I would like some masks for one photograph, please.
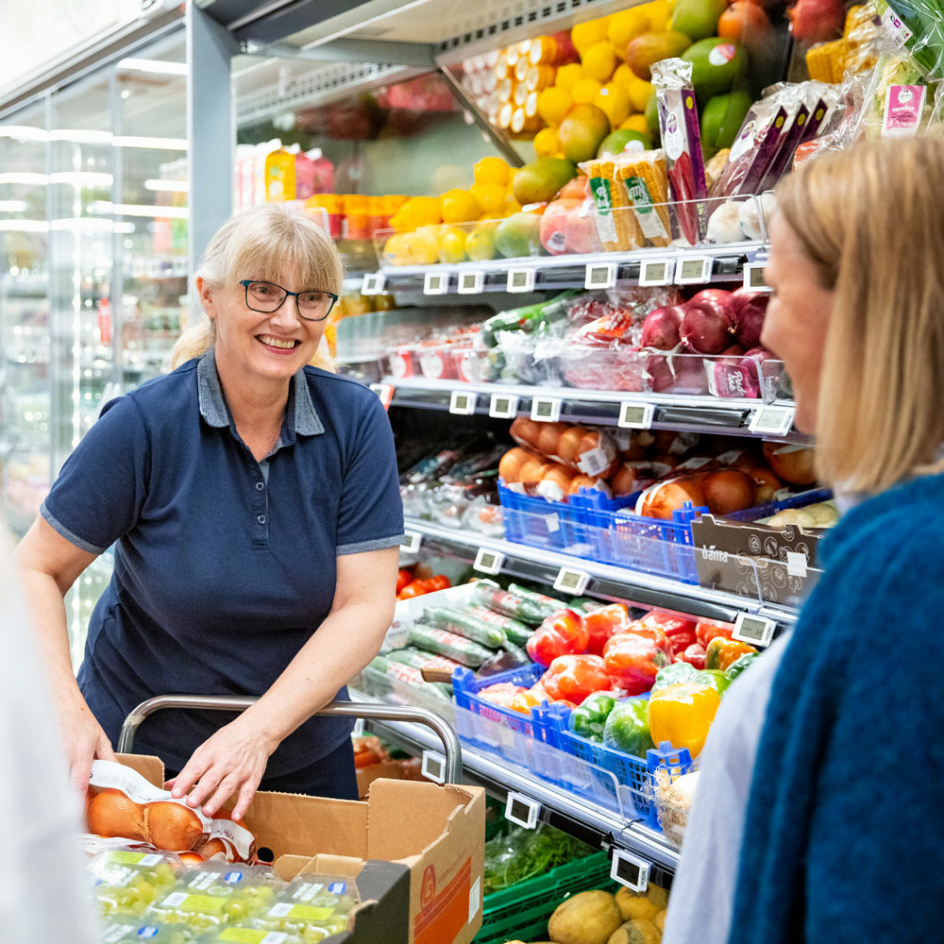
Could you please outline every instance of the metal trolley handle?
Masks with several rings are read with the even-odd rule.
[[[426,725],[436,733],[442,742],[444,759],[444,783],[458,784],[462,779],[461,746],[456,732],[442,717],[424,708],[343,701],[336,701],[313,713],[317,716],[362,718],[368,720],[413,722]],[[258,699],[253,696],[160,695],[142,702],[127,716],[120,733],[117,750],[121,753],[131,753],[137,728],[150,715],[163,709],[201,709],[240,712],[252,706]]]

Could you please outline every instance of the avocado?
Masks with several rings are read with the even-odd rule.
[[[732,147],[739,130],[752,104],[752,97],[745,91],[734,91],[712,97],[704,107],[701,120],[701,141],[705,157],[710,158],[719,150]]]
[[[747,66],[747,55],[741,43],[734,39],[717,37],[713,37],[697,42],[684,52],[681,58],[693,64],[692,83],[700,104],[704,104],[713,97],[730,91],[738,77],[743,74]]]

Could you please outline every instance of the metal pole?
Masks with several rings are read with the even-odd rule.
[[[459,783],[462,775],[461,746],[456,732],[443,718],[431,711],[415,707],[336,701],[313,714],[320,716],[362,718],[369,720],[410,722],[423,724],[432,729],[442,741],[444,758],[444,778],[446,783]],[[117,749],[119,753],[131,753],[137,728],[150,715],[159,710],[189,708],[240,712],[250,707],[259,699],[253,696],[222,696],[160,695],[144,701],[129,714],[121,729]]]

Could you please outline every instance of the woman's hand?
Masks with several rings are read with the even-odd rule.
[[[186,797],[187,804],[193,808],[202,806],[205,814],[212,818],[230,797],[238,793],[238,800],[232,812],[233,819],[242,819],[246,812],[263,776],[268,760],[278,743],[250,710],[222,728],[198,748],[178,776],[166,784],[176,799]]]
[[[74,787],[84,798],[89,786],[92,764],[95,759],[111,761],[117,760],[108,737],[82,698],[79,694],[77,697],[68,697],[57,707],[70,767],[70,780]]]

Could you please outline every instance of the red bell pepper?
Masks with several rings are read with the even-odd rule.
[[[613,683],[606,669],[603,658],[597,655],[584,654],[582,655],[567,655],[556,658],[542,678],[540,683],[549,697],[556,701],[567,700],[579,705],[592,693],[610,689]]]
[[[681,654],[676,656],[675,661],[688,663],[699,670],[705,669],[706,650],[701,644],[697,642],[687,647]]]
[[[558,657],[564,655],[582,654],[586,651],[589,640],[589,633],[580,614],[572,610],[565,609],[557,612],[545,620],[529,639],[526,645],[528,654],[534,662],[547,667]]]
[[[731,639],[733,635],[733,625],[722,623],[717,623],[707,620],[700,620],[695,629],[697,641],[706,649],[710,641],[716,637],[721,636],[727,639]]]
[[[398,572],[396,590],[398,594],[409,584],[414,580],[413,574],[407,569],[400,569]]]
[[[491,685],[479,691],[479,696],[484,699],[494,704],[507,708],[511,706],[511,703],[515,696],[527,690],[523,687],[509,682],[492,684]]]
[[[659,669],[670,664],[672,660],[669,643],[664,633],[659,628],[640,628],[613,636],[605,646],[604,659],[606,670],[621,689],[632,695],[640,694],[651,690]]]
[[[588,653],[601,656],[606,643],[612,636],[620,632],[626,631],[630,623],[628,608],[623,604],[616,603],[602,607],[583,616],[584,622],[589,634],[589,640],[587,648]]]
[[[652,610],[641,621],[645,627],[658,627],[665,633],[673,656],[677,655],[696,642],[696,620],[677,616],[673,614]]]

